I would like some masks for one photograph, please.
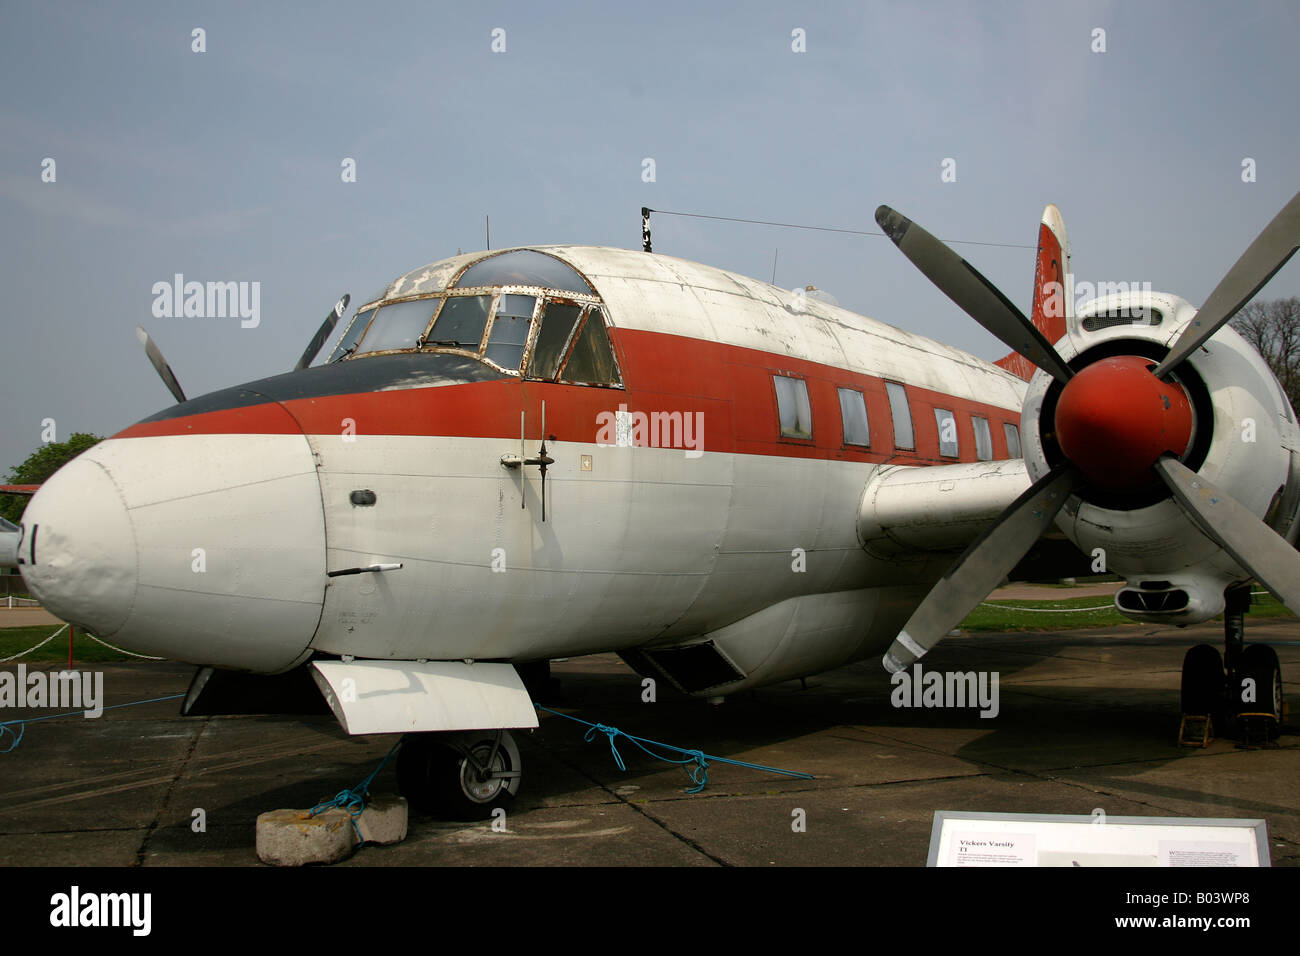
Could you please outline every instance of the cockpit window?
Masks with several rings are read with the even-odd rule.
[[[595,290],[571,267],[552,256],[531,250],[516,250],[499,254],[480,261],[469,267],[454,284],[460,288],[508,285],[538,286],[591,295]]]
[[[449,288],[395,301],[378,300],[363,306],[343,334],[329,361],[396,352],[456,352],[468,355],[500,371],[529,379],[587,385],[622,387],[622,380],[600,297],[575,269],[553,256],[530,250],[517,250],[488,256],[468,268]]]
[[[436,301],[424,299],[394,303],[383,307],[373,327],[373,331],[368,334],[358,350],[358,354],[387,350],[413,348],[429,324]]]
[[[561,380],[574,383],[597,384],[616,384],[619,380],[618,370],[608,338],[600,310],[593,307],[589,311],[561,374]]]
[[[505,370],[517,370],[521,366],[536,301],[534,296],[511,294],[503,294],[498,304],[484,356]]]
[[[359,311],[348,326],[335,349],[330,355],[327,364],[338,361],[352,353],[356,346],[357,342],[367,327],[376,310],[371,309],[363,311]]]
[[[492,295],[450,297],[446,300],[424,345],[457,347],[476,352],[480,344],[492,304]]]
[[[582,311],[581,306],[549,301],[545,306],[535,344],[529,372],[531,378],[553,379],[557,371],[573,329]]]

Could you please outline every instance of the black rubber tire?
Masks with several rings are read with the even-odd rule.
[[[1234,710],[1239,715],[1264,715],[1253,718],[1269,720],[1269,738],[1274,740],[1279,734],[1283,716],[1284,699],[1278,658],[1273,648],[1262,644],[1252,644],[1245,647],[1238,661],[1232,689]],[[1252,702],[1242,701],[1243,683],[1246,678],[1254,679],[1256,700]]]
[[[489,819],[495,810],[509,808],[513,802],[513,794],[503,787],[490,799],[484,800],[473,796],[467,789],[466,781],[473,774],[467,759],[459,749],[447,743],[445,735],[433,733],[407,734],[397,758],[396,769],[399,791],[413,808],[423,813],[447,820],[470,821]],[[510,750],[503,746],[498,751],[498,763],[503,769],[518,771]],[[489,736],[470,744],[485,760],[493,739]]]
[[[1182,667],[1180,709],[1183,714],[1200,715],[1211,715],[1218,724],[1225,708],[1225,691],[1226,679],[1222,656],[1217,648],[1208,644],[1200,644],[1188,649]]]

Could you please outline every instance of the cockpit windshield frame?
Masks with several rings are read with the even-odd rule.
[[[500,254],[526,250],[505,250],[466,264],[445,288],[431,292],[377,299],[360,306],[329,361],[351,361],[382,355],[410,353],[450,353],[471,357],[503,373],[529,380],[623,388],[623,378],[617,354],[609,337],[608,308],[599,295],[540,285],[515,284],[463,287],[455,285],[469,269]],[[431,317],[411,347],[365,350],[365,341],[375,329],[382,329],[383,309],[401,304],[428,300]],[[609,361],[605,376],[612,381],[580,382],[565,378],[565,371],[588,321],[593,315],[600,320]],[[546,376],[532,374],[531,366],[546,310],[551,305],[577,308],[577,315],[565,339],[553,372]],[[479,339],[472,347],[469,342],[443,343],[438,340],[438,322],[447,310],[447,303],[458,298],[489,298]],[[499,317],[505,321],[518,322],[523,316],[502,312],[508,297],[533,297],[533,308],[518,368],[512,368],[488,357],[486,352],[494,346],[498,360],[518,347],[518,333],[508,333],[494,344],[493,332]],[[342,344],[353,324],[368,311],[366,329],[351,342],[348,350],[342,350]],[[550,256],[560,266],[569,269],[590,288],[594,288],[586,277],[558,257]],[[509,307],[513,314],[522,304],[513,298]]]

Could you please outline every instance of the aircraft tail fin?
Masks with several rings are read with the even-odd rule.
[[[1032,307],[1030,318],[1033,323],[1053,345],[1066,335],[1067,318],[1072,317],[1073,307],[1066,279],[1069,269],[1070,256],[1068,238],[1060,211],[1053,203],[1045,208],[1040,225]],[[1013,352],[993,363],[1026,380],[1031,378],[1037,367],[1019,354]]]

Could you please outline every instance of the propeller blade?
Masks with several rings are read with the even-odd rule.
[[[295,366],[294,371],[302,370],[308,367],[315,358],[347,308],[351,295],[345,294],[335,305],[313,337]]]
[[[1013,350],[1064,384],[1073,375],[1052,345],[1024,314],[979,272],[942,242],[906,217],[883,204],[876,210],[875,219],[884,232],[913,264],[964,311]]]
[[[904,626],[883,659],[884,667],[892,673],[903,669],[929,651],[995,589],[1048,528],[1082,477],[1069,464],[1058,467],[1036,482],[1009,506],[983,535],[973,543],[929,593]]]
[[[1152,373],[1162,379],[1192,354],[1223,325],[1228,322],[1289,259],[1300,245],[1300,193],[1297,193],[1262,231],[1218,284],[1194,318],[1183,331],[1170,352]]]
[[[136,325],[136,336],[144,347],[147,357],[166,386],[178,403],[184,403],[187,399],[175,375],[159,349],[150,336],[141,325]]]
[[[1204,533],[1226,551],[1241,568],[1249,572],[1291,610],[1300,613],[1300,552],[1229,495],[1172,457],[1163,457],[1154,466],[1182,508]]]

